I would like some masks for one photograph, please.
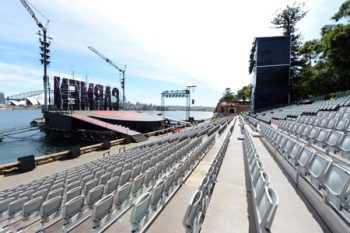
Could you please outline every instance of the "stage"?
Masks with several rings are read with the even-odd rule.
[[[141,135],[148,132],[159,130],[163,126],[164,118],[160,116],[146,113],[141,113],[125,111],[80,111],[64,112],[53,112],[49,111],[44,113],[45,121],[45,131],[48,135],[54,133],[56,136],[61,134],[65,137],[71,137],[84,139],[87,138],[92,140],[97,137],[99,141],[110,139],[115,139],[123,137],[128,137],[135,141],[143,139]]]

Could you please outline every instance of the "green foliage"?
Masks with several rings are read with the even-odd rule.
[[[339,91],[350,90],[350,25],[349,21],[350,17],[350,0],[346,0],[341,6],[339,10],[332,18],[337,22],[343,19],[348,19],[348,23],[344,24],[339,23],[331,25],[325,25],[321,30],[321,36],[320,40],[314,40],[305,42],[303,46],[299,50],[305,65],[301,72],[300,78],[293,89],[298,91],[295,96],[299,99],[304,98],[308,95],[319,96]]]
[[[255,65],[255,51],[256,50],[255,41],[252,43],[252,47],[250,52],[249,63],[249,74],[251,74]]]
[[[246,86],[245,86],[240,90],[237,92],[236,99],[237,100],[243,99],[244,100],[250,99],[252,94],[252,85],[250,84]]]
[[[342,19],[347,18],[349,22],[350,20],[350,0],[345,1],[342,5],[341,4],[339,11],[331,18],[333,19],[337,22]]]
[[[219,103],[224,101],[228,103],[237,101],[241,99],[246,100],[250,100],[252,93],[252,86],[250,83],[249,85],[242,87],[243,88],[236,93],[238,94],[233,93],[230,88],[226,88],[224,92],[222,97],[220,98]]]
[[[222,101],[229,102],[233,102],[235,100],[235,96],[234,92],[232,92],[230,88],[226,88],[223,94],[223,95],[219,101],[220,102],[224,102]]]

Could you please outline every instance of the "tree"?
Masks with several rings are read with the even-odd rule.
[[[275,28],[282,29],[284,36],[291,36],[291,72],[290,76],[292,79],[300,76],[300,72],[303,66],[303,62],[300,56],[299,49],[302,44],[302,39],[301,35],[298,31],[296,26],[298,22],[306,16],[307,12],[303,10],[303,5],[295,3],[291,6],[287,5],[286,9],[280,9],[276,12],[274,17],[271,22]]]
[[[307,12],[303,10],[303,3],[302,5],[295,3],[291,6],[287,5],[286,9],[280,9],[276,12],[272,21],[271,22],[275,28],[282,29],[284,36],[290,36],[291,38],[290,77],[291,81],[290,82],[290,93],[292,101],[300,98],[300,81],[301,71],[304,66],[304,61],[301,57],[299,50],[302,45],[302,39],[301,35],[298,31],[296,25],[301,20],[306,16]]]
[[[333,92],[349,90],[350,88],[350,8],[350,0],[346,0],[332,18],[337,22],[347,19],[347,23],[343,24],[341,23],[330,25],[325,25],[321,30],[321,36],[320,40],[314,40],[305,42],[303,46],[299,50],[302,55],[305,66],[302,70],[299,88],[300,96],[302,95],[311,94],[315,96],[325,95]]]
[[[223,94],[223,95],[219,101],[220,102],[224,102],[222,101],[229,102],[233,102],[235,100],[235,96],[234,92],[232,92],[230,88],[226,88]]]
[[[250,53],[249,62],[249,66],[248,71],[249,69],[249,74],[251,74],[254,68],[256,60],[255,62],[255,52],[256,48],[255,41],[252,43],[252,47]]]
[[[251,98],[252,92],[252,86],[250,83],[249,85],[242,87],[242,89],[238,91],[237,90],[236,100],[240,100],[241,99],[246,100]]]
[[[343,19],[347,18],[349,22],[350,20],[350,0],[345,1],[342,5],[341,5],[339,10],[338,11],[332,18],[333,19],[337,22],[342,19]]]

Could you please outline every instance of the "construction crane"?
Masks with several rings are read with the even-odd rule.
[[[41,50],[40,56],[41,54],[41,58],[40,60],[43,65],[44,69],[43,81],[44,87],[44,105],[43,112],[47,110],[48,108],[48,98],[47,100],[49,85],[49,81],[47,73],[47,68],[50,62],[49,60],[50,56],[49,54],[50,50],[49,49],[50,43],[47,39],[53,39],[47,36],[47,27],[49,20],[47,20],[47,22],[45,26],[39,21],[34,12],[26,0],[20,0],[20,1],[30,15],[34,20],[37,25],[41,30],[42,34],[39,31],[38,35],[43,37],[39,40],[41,44],[40,48]]]
[[[121,82],[121,86],[123,93],[123,109],[125,109],[126,98],[125,97],[125,74],[126,66],[125,64],[124,69],[119,68],[119,66],[114,63],[109,59],[107,58],[103,55],[97,50],[94,48],[90,46],[88,46],[88,50],[89,49],[101,58],[114,67],[122,74]]]

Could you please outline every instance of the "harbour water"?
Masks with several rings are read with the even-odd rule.
[[[87,142],[76,142],[68,140],[48,140],[43,133],[38,130],[28,132],[17,135],[13,135],[13,137],[6,137],[4,141],[0,143],[0,164],[16,161],[18,157],[29,155],[39,156],[61,151],[69,148],[73,145],[80,144],[80,146],[85,146],[90,144]],[[0,112],[0,132],[10,129],[29,126],[30,122],[35,118],[42,117],[41,110],[4,110]],[[212,118],[213,112],[192,111],[190,116],[197,120]],[[186,111],[166,111],[164,116],[171,118],[182,120],[186,117]],[[147,113],[156,114],[161,113],[156,111],[150,111]]]

